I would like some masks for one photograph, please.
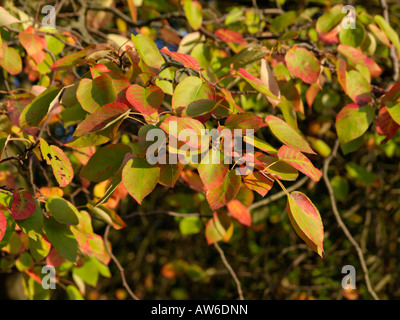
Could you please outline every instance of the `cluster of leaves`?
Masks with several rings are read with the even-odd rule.
[[[118,18],[116,22],[121,33],[109,35],[107,43],[91,43],[72,32],[37,27],[34,22],[24,21],[22,11],[16,7],[0,8],[1,45],[0,60],[4,79],[17,88],[8,90],[5,102],[7,121],[1,133],[1,168],[5,178],[0,194],[0,248],[6,255],[1,261],[1,269],[16,268],[27,275],[26,288],[31,298],[46,298],[49,293],[40,287],[42,262],[57,267],[59,283],[71,272],[75,285],[67,283],[66,290],[71,297],[82,297],[85,284],[96,285],[99,274],[109,278],[110,244],[94,231],[93,225],[101,222],[118,230],[127,226],[118,210],[128,193],[135,201],[138,211],[151,207],[152,195],[175,187],[191,189],[192,207],[198,212],[197,216],[179,218],[182,234],[204,233],[208,244],[231,240],[236,229],[256,228],[249,208],[256,198],[266,197],[276,181],[287,196],[286,212],[295,231],[312,250],[323,256],[324,230],[320,213],[309,197],[299,191],[288,192],[281,181],[295,181],[301,172],[317,184],[323,174],[314,164],[331,155],[330,145],[337,137],[344,155],[360,150],[369,127],[375,121],[378,143],[386,143],[395,135],[400,124],[399,82],[386,90],[383,72],[391,76],[389,50],[400,52],[398,35],[381,15],[371,16],[364,8],[358,8],[356,29],[344,28],[341,23],[345,15],[340,4],[326,9],[325,13],[315,18],[321,7],[307,8],[303,12],[289,11],[270,17],[267,24],[259,17],[263,10],[236,8],[212,23],[203,23],[207,16],[199,2],[184,0],[181,9],[191,31],[182,38],[168,28],[162,28],[164,40],[177,46],[159,46],[154,42],[149,27],[136,28],[132,35],[126,32],[131,20]],[[145,155],[154,142],[147,139],[147,132],[158,128],[166,132],[167,157],[181,153],[168,142],[173,136],[180,146],[191,142],[179,134],[185,128],[200,137],[203,129],[256,131],[254,138],[244,136],[243,143],[255,146],[255,154],[242,153],[240,158],[252,163],[255,171],[239,176],[235,169],[243,165],[218,162],[149,164]],[[168,278],[197,269],[179,260],[164,266],[162,273]],[[98,21],[104,11],[88,11],[87,23],[103,27]],[[365,169],[354,163],[348,163],[348,171],[357,177],[366,177]],[[213,160],[211,150],[200,155],[203,146],[198,142],[190,147],[199,150],[199,159]],[[312,119],[319,129],[304,134],[300,127]],[[18,84],[22,71],[32,86],[19,91]],[[133,25],[137,23],[136,6],[129,0]],[[232,151],[221,148],[220,158],[234,158]],[[346,181],[337,176],[337,198]],[[329,132],[332,116],[336,116],[335,130]],[[178,205],[179,214],[191,213]],[[373,176],[368,184],[379,186]],[[294,28],[313,20],[306,28]]]

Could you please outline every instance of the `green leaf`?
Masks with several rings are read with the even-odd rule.
[[[213,99],[213,94],[211,90],[207,84],[203,83],[201,79],[197,77],[193,76],[185,77],[176,87],[172,99],[172,108],[177,109],[181,107],[187,107],[191,102],[202,99]]]
[[[349,176],[357,180],[363,184],[370,186],[372,186],[377,179],[375,173],[369,171],[357,164],[353,162],[348,162],[350,163],[346,163],[345,167],[347,171]]]
[[[273,154],[277,154],[278,150],[268,143],[260,139],[255,136],[244,136],[243,138],[244,142],[250,144],[259,149],[273,155]]]
[[[337,5],[332,8],[331,9],[326,11],[323,15],[318,18],[316,25],[316,30],[319,32],[323,33],[327,33],[330,31],[340,23],[346,14],[342,12],[342,7],[341,5]]]
[[[0,48],[0,66],[6,70],[6,71],[12,75],[16,75],[20,73],[22,70],[22,62],[21,57],[19,53],[16,49],[12,47],[8,47],[6,43],[3,43]]]
[[[30,238],[29,241],[30,252],[35,261],[37,262],[41,261],[48,256],[49,252],[50,254],[51,245],[44,237],[40,236],[38,236],[36,240]]]
[[[96,203],[94,207],[96,207],[102,204],[106,203],[118,186],[122,181],[122,172],[125,165],[127,161],[133,158],[133,154],[127,154],[124,159],[121,165],[114,175],[112,180],[110,184],[105,192],[104,196]]]
[[[68,185],[72,180],[74,176],[74,172],[69,160],[63,151],[59,147],[52,145],[50,147],[44,139],[40,138],[40,147],[43,158],[45,159],[48,165],[51,165],[55,177],[60,186],[60,187],[64,187]]]
[[[132,40],[134,43],[137,51],[142,61],[148,66],[158,73],[158,71],[164,61],[155,43],[146,35],[139,34],[135,36],[132,34]]]
[[[366,78],[359,72],[355,70],[351,70],[346,73],[346,79],[347,93],[350,98],[357,104],[361,106],[368,104],[371,100],[371,87]]]
[[[94,112],[102,106],[108,103],[112,103],[117,101],[117,97],[116,92],[114,88],[112,79],[110,75],[105,73],[92,80],[85,78],[80,81],[76,93],[76,97],[83,109],[90,113]]]
[[[322,257],[324,251],[323,246],[324,231],[320,215],[318,210],[307,196],[300,192],[294,190],[288,197],[288,201],[286,209],[291,223],[299,237],[302,238],[311,249],[316,252]]]
[[[349,191],[349,185],[346,179],[340,176],[334,176],[330,181],[336,199],[343,202],[347,200],[347,198]]]
[[[34,262],[33,261],[32,256],[27,252],[23,252],[20,257],[16,260],[16,266],[18,270],[22,272],[32,267]]]
[[[180,220],[179,224],[179,228],[182,235],[186,235],[195,234],[201,232],[203,225],[200,218],[198,217],[184,217]]]
[[[283,143],[295,149],[305,153],[316,154],[311,148],[307,141],[294,129],[290,126],[284,121],[279,118],[272,115],[266,117],[266,121],[273,134]]]
[[[279,149],[278,154],[279,159],[284,161],[303,173],[308,176],[315,181],[319,181],[323,173],[318,169],[314,167],[310,160],[299,151],[292,148],[284,145]]]
[[[86,166],[81,170],[80,176],[90,181],[101,182],[108,179],[114,175],[121,165],[123,161],[126,154],[132,151],[129,146],[122,144],[110,144],[96,151],[96,152],[89,160]]]
[[[272,21],[270,27],[271,25],[271,31],[274,32],[280,32],[290,25],[299,17],[297,12],[295,11],[288,11],[284,13],[276,16]]]
[[[54,103],[54,101],[62,89],[55,87],[50,87],[38,96],[27,106],[23,110],[20,116],[20,127],[22,128],[31,127],[37,127],[50,111]]]
[[[99,275],[99,273],[95,264],[92,259],[89,259],[85,261],[85,263],[80,267],[74,267],[72,270],[73,274],[74,274],[81,278],[84,282],[94,287],[96,286],[98,281]]]
[[[205,115],[210,113],[223,101],[218,102],[214,100],[202,99],[191,102],[188,106],[186,110],[186,115],[190,117],[196,117]]]
[[[64,224],[57,222],[54,218],[50,217],[51,218],[45,219],[44,230],[45,234],[51,243],[60,255],[65,259],[75,263],[76,260],[78,247],[76,239],[68,226]]]
[[[355,48],[361,45],[366,35],[365,29],[363,25],[362,24],[357,22],[356,25],[355,29],[350,28],[344,29],[346,28],[341,28],[339,35],[339,37],[340,43],[346,45],[351,46]]]
[[[392,43],[396,48],[399,54],[400,50],[400,42],[399,37],[397,33],[386,21],[383,17],[379,15],[375,15],[374,17],[374,21],[378,24],[379,28],[385,33]]]
[[[274,161],[269,164],[265,169],[267,173],[271,174],[281,180],[292,181],[296,180],[298,176],[298,172],[296,168],[295,168],[291,165],[283,161],[279,160],[278,161]]]
[[[272,93],[267,85],[260,79],[247,72],[247,71],[242,68],[241,67],[238,71],[238,75],[242,77],[245,80],[255,89],[266,96],[275,100],[280,100],[276,95]]]
[[[67,286],[66,290],[69,300],[84,300],[83,296],[81,294],[78,289],[74,286],[72,285],[68,285],[70,286]]]
[[[201,26],[203,17],[202,16],[202,7],[199,2],[191,0],[184,0],[184,10],[189,23],[194,30],[198,30]]]
[[[357,138],[361,136],[365,133],[372,121],[374,117],[374,108],[368,105],[361,107],[356,104],[349,104],[342,109],[337,115],[335,125],[339,140],[342,145]]]
[[[60,197],[56,196],[52,196],[47,200],[46,204],[46,208],[49,213],[60,223],[71,225],[75,225],[79,223],[78,216],[79,212],[73,204],[66,200]]]
[[[160,168],[156,166],[149,164],[145,159],[139,158],[135,158],[128,161],[125,166],[122,172],[122,181],[129,194],[140,204],[145,197],[152,192],[155,187],[156,186],[160,176]]]

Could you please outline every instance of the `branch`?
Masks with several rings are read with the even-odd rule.
[[[366,285],[368,291],[375,300],[379,300],[379,298],[373,288],[372,288],[368,272],[368,270],[362,250],[359,245],[353,237],[344,223],[342,219],[338,210],[332,186],[331,186],[328,175],[328,168],[330,163],[332,159],[336,157],[338,150],[339,144],[339,140],[336,140],[336,142],[332,152],[324,161],[323,170],[323,178],[329,194],[330,199],[333,212],[339,226],[341,228],[345,235],[356,250],[361,264],[362,269],[364,273]]]
[[[108,234],[110,229],[110,225],[109,224],[106,228],[104,235],[104,241],[106,250],[110,256],[111,258],[117,266],[119,270],[121,275],[122,281],[124,287],[132,298],[135,300],[140,300],[133,292],[129,286],[126,280],[125,273],[123,268],[113,253],[112,253],[108,243]]]
[[[390,49],[390,55],[393,65],[393,74],[392,78],[394,82],[397,82],[399,78],[399,63],[395,48],[394,49],[393,43]],[[388,9],[389,9],[386,0],[380,0],[380,4],[383,11],[383,16],[388,25],[390,25]]]
[[[239,297],[240,300],[244,300],[244,299],[240,282],[235,272],[227,260],[225,255],[223,251],[217,242],[214,242],[214,245],[218,252],[220,256],[222,261],[227,269],[231,275],[236,285]]]
[[[277,200],[286,195],[287,194],[283,191],[277,192],[279,193],[274,194],[267,198],[254,203],[248,207],[249,210],[253,210],[260,207],[268,204],[272,202]],[[289,193],[299,188],[307,182],[309,178],[305,176],[293,185],[290,187],[286,189]]]
[[[154,211],[150,212],[135,212],[125,216],[121,217],[126,220],[129,219],[133,218],[137,216],[141,216],[160,215],[165,215],[177,217],[205,217],[209,218],[213,216],[211,215],[203,215],[199,213],[180,213],[169,211]]]

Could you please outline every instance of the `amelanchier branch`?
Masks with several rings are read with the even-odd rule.
[[[390,55],[393,65],[393,74],[392,78],[394,82],[397,82],[399,78],[399,61],[396,52],[396,50],[393,45],[390,48]],[[386,1],[387,0],[380,0],[380,2],[383,12],[383,16],[386,22],[390,25],[389,17],[388,8]]]
[[[118,269],[119,269],[121,276],[123,285],[126,290],[131,297],[135,300],[140,300],[133,292],[127,282],[124,269],[118,260],[112,252],[109,246],[108,241],[108,236],[110,228],[110,224],[106,228],[104,235],[104,242],[106,250],[115,264],[116,264]]]
[[[363,253],[361,248],[357,242],[353,237],[343,221],[338,210],[333,189],[330,183],[328,175],[328,171],[329,165],[333,158],[335,158],[337,154],[339,146],[339,140],[336,140],[334,147],[331,154],[325,159],[323,167],[323,178],[328,191],[333,213],[335,217],[340,228],[341,228],[345,235],[356,250],[357,254],[359,258],[364,275],[367,288],[368,291],[375,300],[380,300],[376,293],[372,287],[369,276],[368,270]]]
[[[218,252],[220,256],[222,261],[227,269],[231,275],[236,285],[239,297],[240,300],[244,300],[241,284],[235,272],[229,263],[222,249],[217,242],[214,242],[214,245]]]

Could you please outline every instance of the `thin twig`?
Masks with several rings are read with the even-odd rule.
[[[106,228],[104,235],[104,239],[105,247],[108,253],[113,261],[117,266],[119,270],[121,275],[122,281],[124,287],[127,291],[130,296],[135,300],[140,300],[133,292],[129,286],[127,282],[125,274],[124,269],[121,265],[118,260],[113,253],[112,253],[108,243],[108,234],[110,229],[110,225],[109,224]]]
[[[214,242],[214,245],[218,252],[220,256],[222,261],[227,269],[231,275],[236,285],[239,297],[240,300],[244,300],[241,284],[235,272],[227,260],[225,255],[223,251],[217,242]]]
[[[323,167],[323,178],[326,186],[328,190],[329,195],[333,212],[339,226],[341,228],[345,235],[356,250],[361,264],[362,269],[364,273],[366,285],[368,291],[375,300],[379,300],[379,298],[374,290],[371,285],[368,270],[362,250],[359,245],[353,237],[343,221],[338,210],[333,189],[330,183],[328,175],[328,171],[329,165],[332,159],[336,157],[338,151],[339,145],[339,140],[337,140],[333,149],[332,153],[325,159]]]
[[[395,48],[394,49],[393,43],[390,49],[390,55],[393,65],[393,74],[392,78],[394,82],[397,82],[399,78],[399,63]],[[380,0],[381,7],[383,11],[383,16],[386,22],[390,25],[389,16],[389,9],[386,0]]]
[[[133,218],[137,216],[141,216],[160,215],[165,215],[177,217],[212,217],[212,215],[203,215],[199,213],[181,213],[169,211],[154,211],[150,212],[135,212],[125,216],[121,217],[126,220],[129,219]]]
[[[249,210],[253,210],[262,206],[264,206],[268,204],[281,198],[287,194],[283,191],[277,192],[279,193],[274,194],[267,198],[254,203],[248,207]],[[307,182],[309,178],[305,176],[293,185],[290,187],[286,189],[289,193],[299,188]]]

